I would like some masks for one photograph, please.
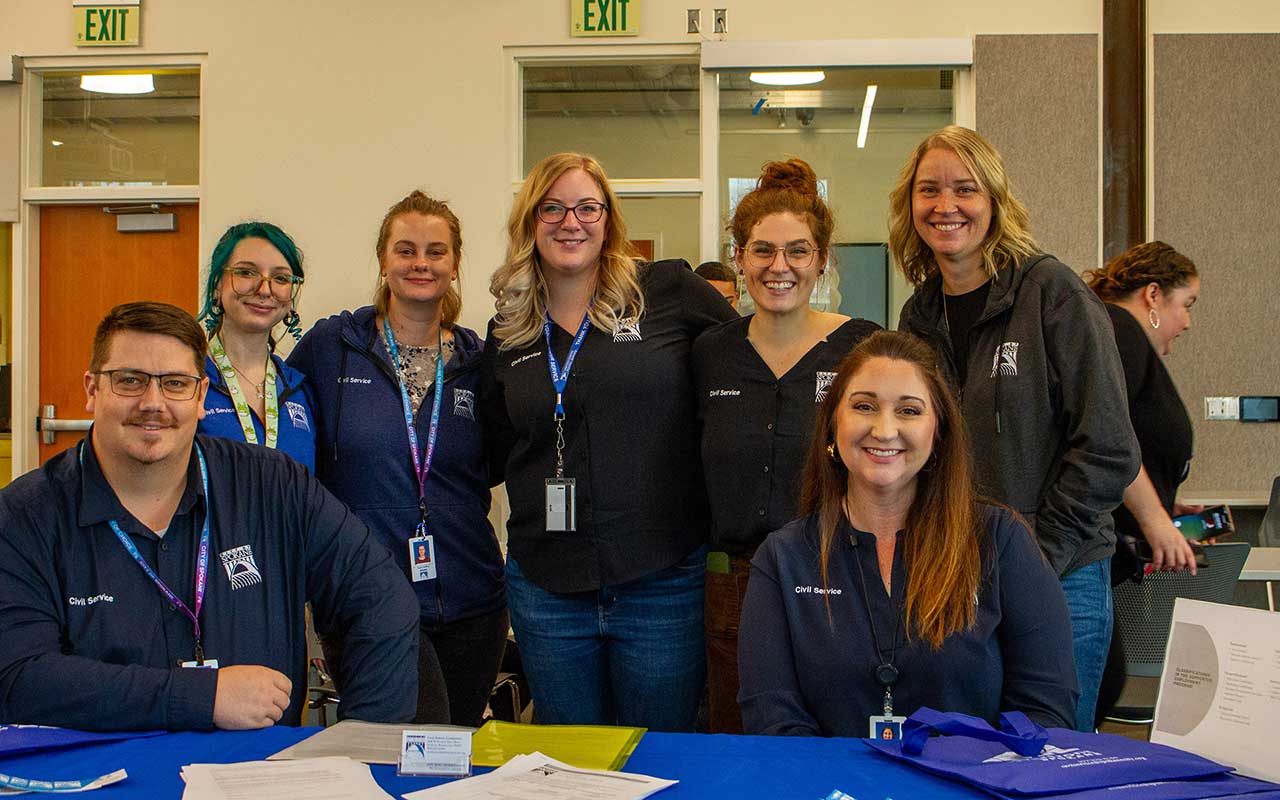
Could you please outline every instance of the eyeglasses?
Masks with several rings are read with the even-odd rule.
[[[152,380],[156,381],[164,397],[171,400],[180,401],[193,399],[202,378],[180,373],[154,374],[138,370],[124,369],[94,371],[95,375],[108,375],[112,392],[118,396],[133,397],[144,395],[147,391]]]
[[[576,219],[581,223],[593,223],[599,221],[607,207],[602,203],[596,202],[589,202],[581,203],[575,206],[566,206],[560,203],[548,202],[537,205],[537,216],[543,222],[549,224],[556,224],[562,222],[569,212],[573,212]]]
[[[773,265],[779,251],[783,252],[785,263],[793,269],[802,269],[811,266],[815,259],[817,248],[806,243],[798,243],[789,245],[784,248],[780,248],[768,243],[758,242],[750,245],[745,249],[746,262],[750,266],[756,268],[767,268]]]
[[[255,270],[243,267],[235,267],[226,271],[231,277],[231,287],[234,293],[240,296],[251,296],[257,294],[265,281],[268,285],[271,293],[277,300],[284,301],[295,298],[304,279],[294,274],[278,273],[263,275]]]

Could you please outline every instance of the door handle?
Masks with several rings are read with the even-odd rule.
[[[88,431],[93,421],[89,419],[59,419],[55,417],[56,410],[53,404],[42,405],[42,415],[36,419],[36,430],[41,432],[43,444],[54,444],[56,431]]]

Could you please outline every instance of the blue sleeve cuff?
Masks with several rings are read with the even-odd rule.
[[[218,674],[217,669],[181,668],[174,667],[170,672],[169,695],[166,712],[166,728],[171,731],[184,730],[198,730],[205,731],[214,729],[213,714]]]

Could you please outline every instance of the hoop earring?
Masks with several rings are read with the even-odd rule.
[[[1154,329],[1159,329],[1161,322],[1159,317],[1156,313],[1154,309],[1149,309],[1149,313],[1148,316],[1150,325]]]
[[[218,328],[221,322],[224,312],[220,299],[215,299],[211,305],[207,314],[205,315],[204,324],[207,334],[210,338]]]
[[[300,326],[300,316],[295,308],[291,308],[287,315],[282,320],[286,327],[287,332],[295,338],[295,341],[300,341],[302,334]]]

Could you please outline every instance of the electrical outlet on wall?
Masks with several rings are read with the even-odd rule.
[[[727,9],[723,8],[715,8],[714,13],[713,33],[720,34],[727,33]]]
[[[1240,420],[1240,408],[1239,397],[1224,396],[1222,397],[1205,397],[1205,420]]]
[[[687,34],[696,34],[700,33],[700,9],[694,8],[687,9]]]

